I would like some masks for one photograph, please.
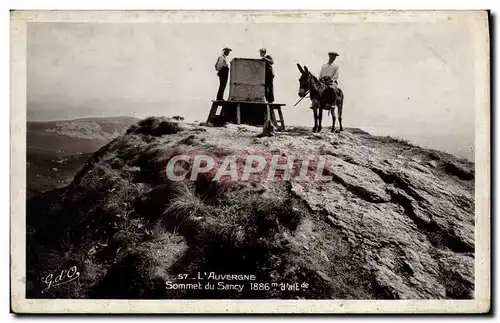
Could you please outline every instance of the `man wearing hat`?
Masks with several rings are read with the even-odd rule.
[[[225,89],[227,84],[229,73],[229,65],[227,61],[227,57],[231,51],[231,49],[227,47],[223,49],[222,54],[223,55],[219,56],[215,65],[215,69],[219,78],[219,88],[217,94],[217,100],[224,100],[223,98]]]
[[[330,106],[334,104],[334,100],[338,91],[338,83],[339,69],[338,65],[334,63],[337,56],[340,56],[335,52],[328,52],[329,58],[327,63],[322,66],[320,73],[319,80],[324,83],[328,86],[323,96],[326,104]]]
[[[265,95],[267,102],[271,103],[274,102],[273,82],[274,78],[274,73],[272,65],[275,63],[270,55],[266,55],[267,51],[264,47],[259,50],[261,58],[266,61],[265,82]]]
[[[339,69],[338,65],[334,63],[335,60],[337,56],[339,56],[337,52],[329,52],[328,55],[329,55],[329,59],[327,63],[322,66],[319,77],[320,80],[328,84],[333,88],[337,88],[338,83]]]

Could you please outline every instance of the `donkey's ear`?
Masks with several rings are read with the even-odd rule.
[[[297,66],[299,70],[303,75],[304,71],[300,64],[297,63]]]
[[[306,73],[309,73],[309,71],[307,67],[308,66],[304,66],[304,69]]]

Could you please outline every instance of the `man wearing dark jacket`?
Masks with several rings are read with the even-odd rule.
[[[227,47],[223,49],[223,52],[221,56],[219,56],[215,65],[215,69],[219,78],[219,88],[217,94],[217,100],[224,100],[223,97],[225,89],[227,84],[229,73],[229,65],[227,61],[227,57],[231,51],[231,49]]]
[[[265,83],[265,96],[266,100],[270,103],[274,102],[274,96],[273,85],[274,75],[273,66],[274,62],[271,56],[270,55],[266,55],[267,51],[264,47],[259,50],[261,58],[266,61]]]

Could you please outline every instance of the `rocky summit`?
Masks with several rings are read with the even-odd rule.
[[[46,192],[27,200],[27,297],[46,298],[272,298],[295,299],[461,299],[474,297],[474,163],[441,152],[420,148],[400,139],[373,136],[358,129],[348,129],[339,133],[313,133],[304,127],[290,127],[271,136],[261,136],[261,128],[231,124],[219,127],[186,123],[178,119],[148,118],[133,126],[92,155],[67,186]],[[284,179],[283,175],[254,177],[249,180],[213,180],[213,171],[173,182],[165,173],[169,161],[179,154],[212,156],[217,166],[230,156],[236,157],[237,172],[241,172],[244,156],[257,155],[267,160],[273,156],[287,157],[322,156],[325,161],[321,174],[330,180],[307,180]],[[194,159],[177,164],[189,175]],[[214,289],[204,288],[212,280]]]

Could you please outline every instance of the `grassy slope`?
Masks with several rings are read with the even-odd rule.
[[[386,161],[392,164],[419,156],[418,165],[432,165],[430,172],[458,190],[467,199],[464,217],[468,217],[473,185],[473,165],[443,153],[425,150],[391,138],[374,137],[357,130],[349,130],[342,135],[326,134],[312,135],[300,127],[271,138],[256,138],[258,131],[251,127],[210,128],[148,118],[94,154],[67,188],[51,191],[28,202],[28,246],[27,255],[28,297],[173,298],[317,298],[321,299],[418,298],[471,298],[470,261],[473,257],[468,238],[470,229],[467,222],[458,234],[436,216],[434,232],[418,222],[419,213],[411,217],[409,212],[423,207],[411,197],[404,199],[408,192],[423,200],[432,198],[410,186],[403,192],[391,194],[405,187],[390,185],[392,175],[396,182],[405,181],[382,168],[361,166],[380,151],[396,159]],[[329,155],[337,165],[329,171],[336,180],[330,184],[299,185],[290,181],[216,182],[202,176],[195,181],[171,182],[165,178],[164,168],[169,159],[180,152],[193,153],[193,151],[221,157],[234,153],[243,156],[254,151],[264,155],[317,153]],[[210,271],[223,274],[241,273],[256,274],[259,282],[278,283],[309,283],[309,288],[298,291],[250,291],[248,287],[241,293],[234,291],[174,291],[165,289],[165,281],[175,281],[177,275]],[[76,265],[82,273],[78,283],[58,286],[43,294],[39,276]],[[430,258],[428,265],[434,272],[429,286],[424,282],[430,274],[409,259],[407,253],[417,248],[417,253]],[[442,267],[460,261],[464,270]],[[376,221],[389,216],[395,217],[381,226]],[[395,236],[387,242],[383,241],[393,230]],[[393,226],[392,231],[376,233],[388,226]],[[397,246],[396,254],[393,248],[387,249],[387,243]],[[409,236],[409,240],[401,240],[401,232]],[[437,259],[450,259],[446,264]],[[356,166],[356,173],[348,173]]]

